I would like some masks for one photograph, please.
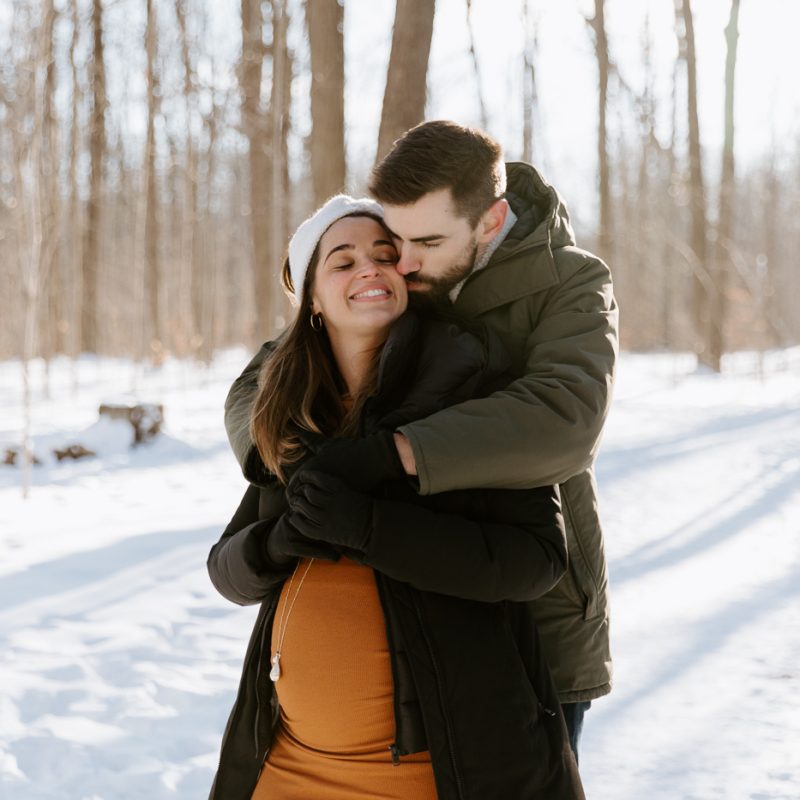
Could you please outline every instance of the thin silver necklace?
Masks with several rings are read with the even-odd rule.
[[[302,588],[303,583],[314,561],[313,557],[309,561],[301,578],[293,598],[289,601],[291,593],[292,584],[300,564],[299,560],[288,583],[286,598],[282,609],[278,626],[278,641],[276,651],[271,660],[272,665],[269,676],[273,682],[277,682],[281,676],[280,660],[283,643],[288,625],[289,618],[293,609],[294,604]]]

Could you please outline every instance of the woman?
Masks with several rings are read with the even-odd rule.
[[[217,800],[342,800],[373,798],[465,800],[469,798],[583,798],[583,794],[553,688],[526,603],[553,587],[565,570],[566,548],[556,487],[522,491],[473,490],[420,498],[406,479],[393,445],[392,432],[400,424],[507,385],[507,359],[487,335],[468,333],[436,315],[409,310],[405,283],[395,270],[397,255],[376,203],[337,196],[302,224],[291,241],[283,281],[301,308],[289,331],[275,343],[263,369],[251,426],[262,460],[277,479],[266,487],[249,487],[236,514],[208,557],[211,580],[225,597],[240,604],[262,603],[246,657],[239,693],[225,733],[219,769],[210,795]],[[363,436],[345,459],[336,445],[341,436]]]

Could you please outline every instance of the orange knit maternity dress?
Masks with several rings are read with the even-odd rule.
[[[429,752],[400,757],[400,763],[394,766],[389,747],[395,740],[392,675],[385,623],[373,570],[344,557],[335,563],[315,559],[306,574],[307,560],[301,561],[291,585],[285,583],[274,617],[271,653],[277,652],[282,612],[285,625],[280,661],[281,675],[275,686],[280,704],[280,724],[251,800],[353,800],[360,797],[378,800],[433,800],[437,797]]]

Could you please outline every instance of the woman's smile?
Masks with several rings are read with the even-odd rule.
[[[377,302],[388,300],[394,295],[387,285],[380,284],[362,289],[350,296],[350,300],[358,302]]]

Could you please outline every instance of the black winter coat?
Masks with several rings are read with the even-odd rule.
[[[429,750],[440,800],[574,800],[585,798],[567,737],[557,695],[544,660],[529,602],[549,590],[566,570],[566,545],[557,487],[522,490],[470,490],[420,497],[405,480],[384,488],[375,505],[373,530],[360,560],[373,567],[386,623],[393,675],[396,736],[392,756]],[[286,507],[281,486],[249,487],[240,506],[207,560],[211,580],[223,596],[238,604],[262,603],[246,653],[240,688],[224,734],[219,767],[209,800],[249,800],[268,751],[278,713],[276,694],[268,677],[272,623],[282,585],[292,570],[267,563],[263,538]],[[508,384],[506,354],[489,334],[474,335],[440,319],[421,318],[410,311],[394,325],[381,357],[378,394],[365,409],[364,432],[393,427]]]

